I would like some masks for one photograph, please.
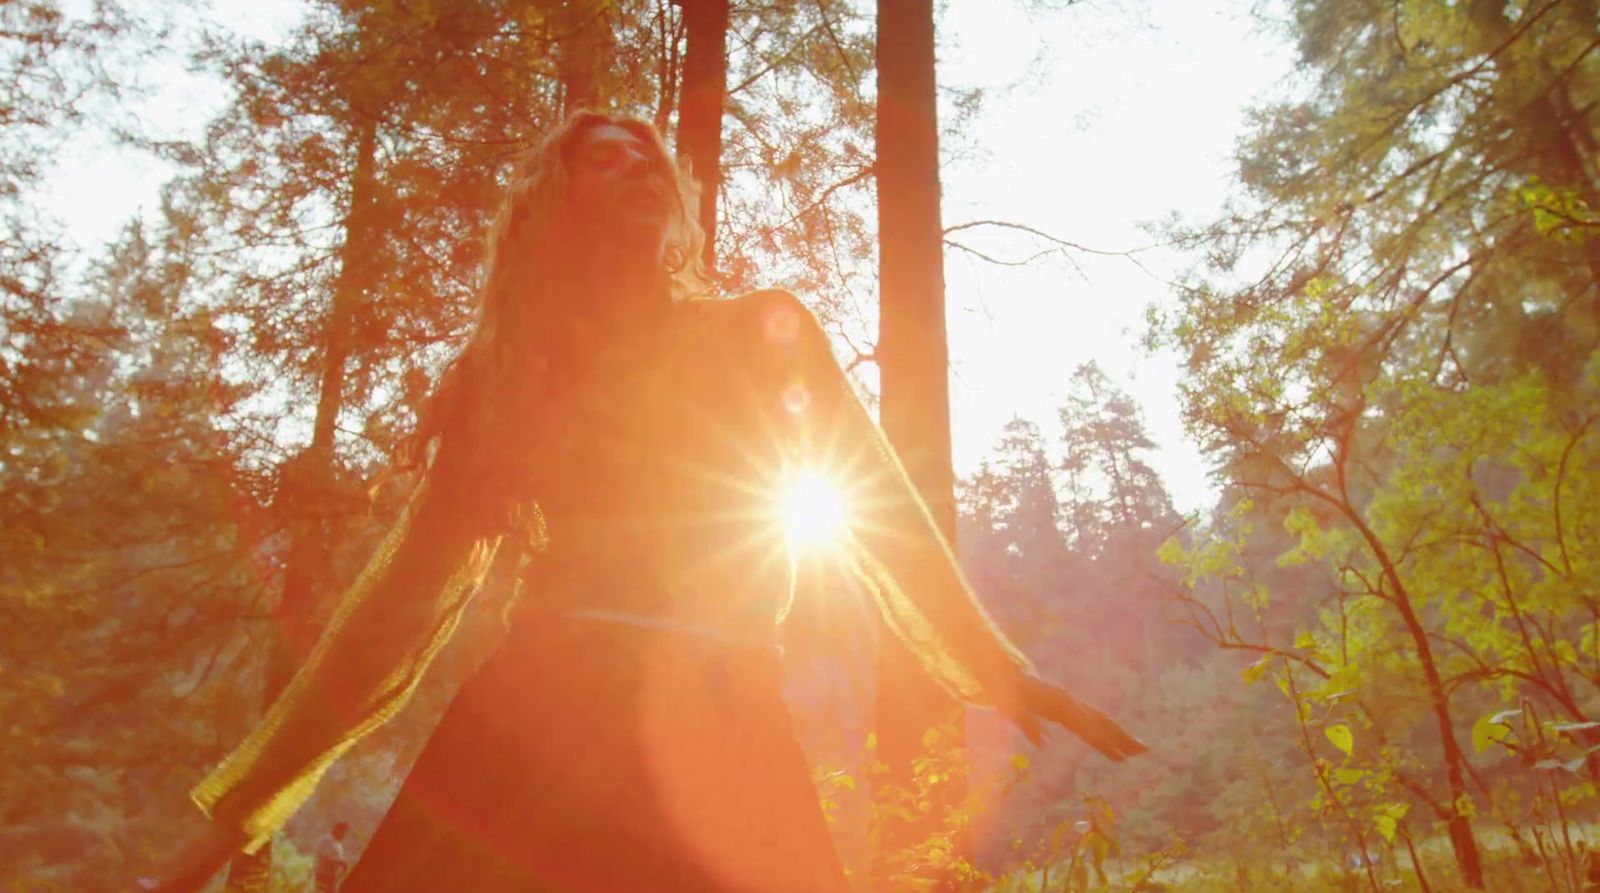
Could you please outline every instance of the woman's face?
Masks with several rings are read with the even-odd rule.
[[[663,159],[658,159],[654,147],[624,127],[605,123],[591,126],[578,135],[568,157],[570,206],[576,218],[593,227],[594,235],[603,240],[620,240],[618,247],[651,252],[650,262],[659,261],[670,231],[673,181]]]

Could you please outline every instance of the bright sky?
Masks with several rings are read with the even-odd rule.
[[[1089,247],[1121,251],[1155,242],[1139,225],[1176,212],[1202,220],[1219,206],[1231,180],[1230,153],[1247,103],[1265,96],[1290,70],[1290,48],[1259,31],[1247,14],[1254,0],[1130,0],[1077,3],[1061,12],[1026,14],[1017,8],[1030,0],[949,0],[939,25],[941,83],[992,88],[981,114],[945,171],[945,225],[990,218],[1018,222]],[[1145,355],[1140,346],[1147,306],[1170,299],[1170,289],[1156,276],[1171,277],[1182,261],[1157,249],[1139,256],[1149,274],[1125,259],[1074,255],[1077,268],[1056,256],[1023,268],[999,268],[952,250],[947,256],[955,458],[958,475],[973,471],[1013,414],[1022,414],[1056,437],[1055,412],[1072,369],[1091,359],[1139,401],[1159,450],[1152,459],[1182,511],[1204,508],[1214,498],[1200,456],[1183,437],[1176,398],[1177,364],[1171,357]],[[82,141],[62,160],[49,192],[72,241],[89,248],[113,237],[131,215],[154,207],[168,168],[136,154]],[[150,83],[162,86],[140,109],[146,120],[177,135],[195,135],[226,98],[220,85],[173,67],[152,73]],[[215,3],[209,14],[237,28],[264,36],[292,28],[295,3]],[[961,239],[997,258],[1024,259],[1043,245],[995,232],[967,232]]]
[[[1291,48],[1253,23],[1248,14],[1253,0],[1131,0],[1079,3],[1057,14],[1024,16],[1015,0],[952,0],[941,25],[940,79],[947,84],[1005,84],[1023,81],[1022,87],[994,95],[971,131],[982,154],[953,159],[945,172],[944,224],[994,218],[1023,223],[1071,242],[1113,252],[1153,245],[1156,240],[1139,226],[1175,211],[1202,221],[1216,211],[1230,187],[1233,141],[1242,132],[1244,107],[1267,96],[1291,68]],[[1160,250],[1138,255],[1154,277],[1126,259],[1073,255],[1081,273],[1057,256],[1021,269],[999,268],[952,250],[947,255],[947,296],[950,307],[954,449],[957,473],[971,472],[1016,413],[1037,422],[1047,438],[1057,437],[1056,413],[1072,370],[1091,359],[1139,402],[1158,451],[1151,459],[1183,512],[1207,507],[1215,496],[1199,453],[1184,437],[1175,393],[1180,371],[1175,357],[1146,355],[1140,346],[1147,306],[1171,299],[1171,289],[1156,277],[1173,278],[1182,260]],[[1021,260],[1045,246],[1029,239],[968,232],[955,236],[995,257]]]

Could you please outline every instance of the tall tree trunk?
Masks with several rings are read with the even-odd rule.
[[[686,41],[679,109],[678,150],[688,157],[701,188],[697,217],[705,236],[702,260],[708,270],[714,269],[718,193],[720,188],[721,128],[728,73],[727,39],[730,15],[728,0],[673,0],[682,9]]]
[[[278,674],[268,682],[274,698],[313,644],[309,622],[315,606],[316,585],[326,576],[329,522],[337,506],[335,483],[335,429],[343,404],[346,369],[354,344],[356,317],[375,280],[373,233],[376,204],[376,122],[369,117],[358,125],[355,166],[339,275],[335,283],[326,328],[325,352],[311,443],[300,458],[306,502],[302,516],[304,525],[296,534],[285,576],[285,588],[278,612],[282,632]]]
[[[877,354],[881,377],[880,422],[946,536],[954,540],[955,523],[948,384],[948,346],[946,342],[932,0],[879,0],[877,11],[877,77],[876,162],[880,263],[880,324]],[[910,785],[913,761],[924,753],[923,736],[928,729],[951,723],[958,737],[940,740],[958,760],[965,762],[959,706],[927,677],[888,631],[881,628],[875,723],[879,759],[888,767],[891,785]],[[939,831],[949,807],[964,797],[965,772],[960,770],[930,816],[922,820],[900,821],[879,810],[874,870],[876,883],[883,886],[896,854]]]
[[[285,502],[293,517],[283,592],[276,613],[277,631],[263,689],[263,710],[273,703],[303,661],[313,641],[312,619],[319,584],[326,578],[333,517],[341,501],[337,497],[334,442],[337,418],[342,408],[346,366],[353,348],[354,324],[360,305],[375,280],[373,230],[376,197],[376,120],[368,117],[358,125],[355,167],[338,275],[325,328],[325,350],[311,444],[282,467],[279,499]],[[272,846],[270,841],[253,855],[238,854],[231,864],[226,891],[266,892],[271,886]]]

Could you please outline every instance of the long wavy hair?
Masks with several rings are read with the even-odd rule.
[[[402,446],[402,468],[430,467],[435,486],[463,488],[477,519],[504,532],[527,532],[527,520],[540,486],[538,468],[540,435],[561,422],[549,416],[563,389],[571,387],[609,332],[591,324],[598,319],[610,326],[628,325],[630,320],[585,301],[574,275],[572,235],[561,230],[567,212],[572,150],[589,129],[608,124],[628,130],[644,144],[651,164],[669,175],[671,216],[669,236],[663,255],[662,286],[673,302],[707,297],[707,279],[701,260],[705,237],[697,221],[699,188],[686,164],[675,164],[660,133],[649,123],[634,117],[583,111],[549,132],[520,159],[505,199],[488,235],[473,332],[421,410],[415,432]]]

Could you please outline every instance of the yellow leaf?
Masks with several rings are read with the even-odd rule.
[[[1353,735],[1347,725],[1337,724],[1327,728],[1324,733],[1333,745],[1348,756],[1353,753]]]

